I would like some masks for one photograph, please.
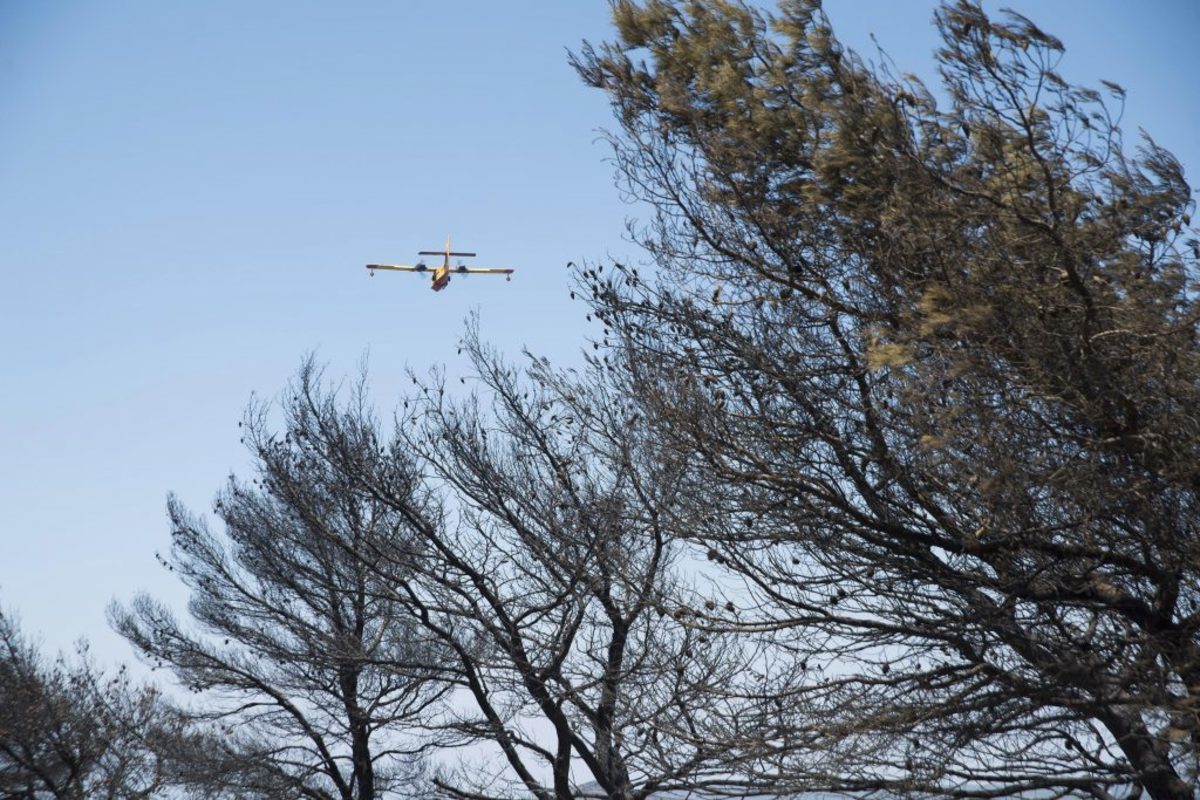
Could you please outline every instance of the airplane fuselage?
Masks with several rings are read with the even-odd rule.
[[[446,288],[450,280],[450,265],[446,264],[434,270],[432,278],[432,283],[431,287],[433,291],[440,291]]]

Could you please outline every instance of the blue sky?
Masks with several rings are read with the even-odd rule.
[[[619,201],[597,132],[609,122],[604,98],[582,86],[566,63],[565,49],[607,35],[607,3],[552,0],[324,3],[297,1],[164,3],[147,0],[0,1],[0,348],[5,374],[0,398],[0,600],[53,650],[85,634],[105,662],[131,657],[104,625],[104,605],[142,589],[181,603],[184,595],[153,558],[169,542],[163,500],[171,490],[202,511],[227,474],[246,466],[236,424],[251,393],[275,395],[306,352],[315,351],[335,375],[350,373],[368,349],[377,400],[390,407],[406,366],[460,368],[454,349],[467,313],[479,309],[484,334],[515,355],[523,345],[565,364],[574,361],[587,333],[581,305],[568,301],[567,260],[637,257],[624,238],[624,221],[638,210]],[[1145,128],[1180,156],[1194,181],[1200,172],[1199,3],[1194,0],[1061,0],[1011,3],[1068,44],[1062,72],[1072,80],[1114,79],[1129,90],[1124,126]],[[827,10],[844,42],[868,50],[872,31],[901,69],[929,76],[936,39],[928,0],[827,0]],[[486,263],[518,267],[514,281],[470,278],[435,296],[422,278],[390,273],[367,279],[364,262],[412,260],[417,250],[439,248],[447,234]]]

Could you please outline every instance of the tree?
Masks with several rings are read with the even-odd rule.
[[[656,279],[623,265],[579,273],[597,316],[609,329],[615,373],[663,444],[687,460],[692,513],[675,516],[672,532],[704,549],[755,598],[738,617],[710,614],[706,623],[768,636],[799,665],[833,667],[842,713],[808,724],[865,743],[859,768],[836,779],[841,786],[989,797],[1031,790],[1104,797],[1123,791],[1160,798],[1193,797],[1200,786],[1200,507],[1200,358],[1196,282],[1200,245],[1188,237],[1192,196],[1178,161],[1148,138],[1129,156],[1109,104],[1124,92],[1108,82],[1109,100],[1056,74],[1063,44],[1017,13],[996,21],[965,0],[938,10],[943,105],[918,80],[870,67],[838,43],[816,0],[785,0],[773,16],[734,1],[617,0],[615,42],[582,51],[574,61],[585,81],[609,95],[621,131],[612,137],[622,189],[654,207],[654,221],[635,232],[660,269]]]
[[[726,636],[694,629],[680,622],[706,601],[682,584],[672,543],[661,524],[675,502],[678,464],[639,447],[619,398],[594,394],[599,390],[534,361],[526,376],[486,349],[472,332],[464,342],[482,390],[454,403],[438,375],[421,383],[399,412],[384,460],[359,455],[378,450],[384,435],[357,410],[347,414],[335,396],[321,389],[310,367],[301,372],[302,433],[332,466],[404,522],[405,536],[421,554],[408,573],[392,569],[389,548],[366,558],[425,632],[447,652],[444,676],[457,687],[455,713],[440,719],[440,729],[466,743],[490,743],[500,766],[483,766],[477,758],[434,778],[441,792],[453,797],[636,798],[680,788],[737,789],[747,784],[733,767],[749,752],[761,759],[761,701],[754,696],[757,653]],[[666,596],[687,597],[687,604],[663,605]]]
[[[151,687],[134,687],[124,668],[109,676],[92,664],[82,643],[73,661],[61,656],[48,664],[21,632],[14,617],[0,612],[0,796],[25,800],[74,800],[151,798],[164,796],[170,769],[151,744],[155,739],[180,735],[182,725]]]
[[[210,796],[334,798],[360,800],[415,793],[420,751],[431,744],[414,735],[445,690],[435,681],[438,656],[380,584],[383,577],[369,566],[376,552],[387,550],[391,569],[402,571],[416,554],[396,514],[316,454],[298,418],[298,407],[285,401],[283,437],[271,432],[268,405],[253,406],[246,416],[246,442],[256,462],[258,475],[249,486],[233,477],[214,503],[225,529],[216,534],[173,497],[169,504],[173,546],[167,564],[193,592],[189,610],[201,630],[185,628],[162,604],[142,595],[129,608],[114,606],[110,613],[114,626],[151,663],[171,669],[183,687],[203,697],[190,716],[203,726],[189,738],[176,742],[182,777],[196,792]],[[381,458],[375,442],[360,438],[354,457],[369,462]]]

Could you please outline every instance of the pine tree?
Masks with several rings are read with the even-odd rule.
[[[583,50],[574,61],[586,82],[608,93],[620,128],[612,138],[621,188],[654,209],[654,219],[637,232],[658,272],[583,270],[579,280],[614,342],[613,373],[661,441],[689,460],[693,511],[675,531],[751,588],[756,602],[722,625],[771,640],[813,678],[806,691],[837,696],[838,714],[799,722],[860,758],[859,768],[831,780],[842,787],[966,794],[1048,789],[1089,797],[1138,788],[1156,798],[1192,798],[1200,785],[1200,507],[1200,348],[1197,344],[1199,246],[1189,227],[1193,202],[1179,162],[1146,135],[1131,153],[1117,124],[1123,89],[1105,82],[1104,93],[1068,84],[1055,72],[1064,45],[1018,13],[994,20],[965,0],[938,10],[940,89],[873,67],[841,45],[814,0],[784,0],[774,16],[733,1],[617,0],[615,41]],[[778,775],[797,784],[829,782],[799,750]]]

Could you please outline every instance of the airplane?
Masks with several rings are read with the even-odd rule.
[[[446,288],[453,274],[465,275],[472,274],[505,274],[509,281],[514,270],[510,268],[476,267],[469,268],[460,263],[453,267],[450,262],[451,257],[476,257],[474,252],[455,252],[451,250],[450,238],[448,235],[444,251],[419,251],[418,255],[444,256],[444,260],[442,266],[430,267],[420,260],[416,265],[366,264],[372,278],[376,269],[421,273],[431,272],[433,291],[440,291]]]

